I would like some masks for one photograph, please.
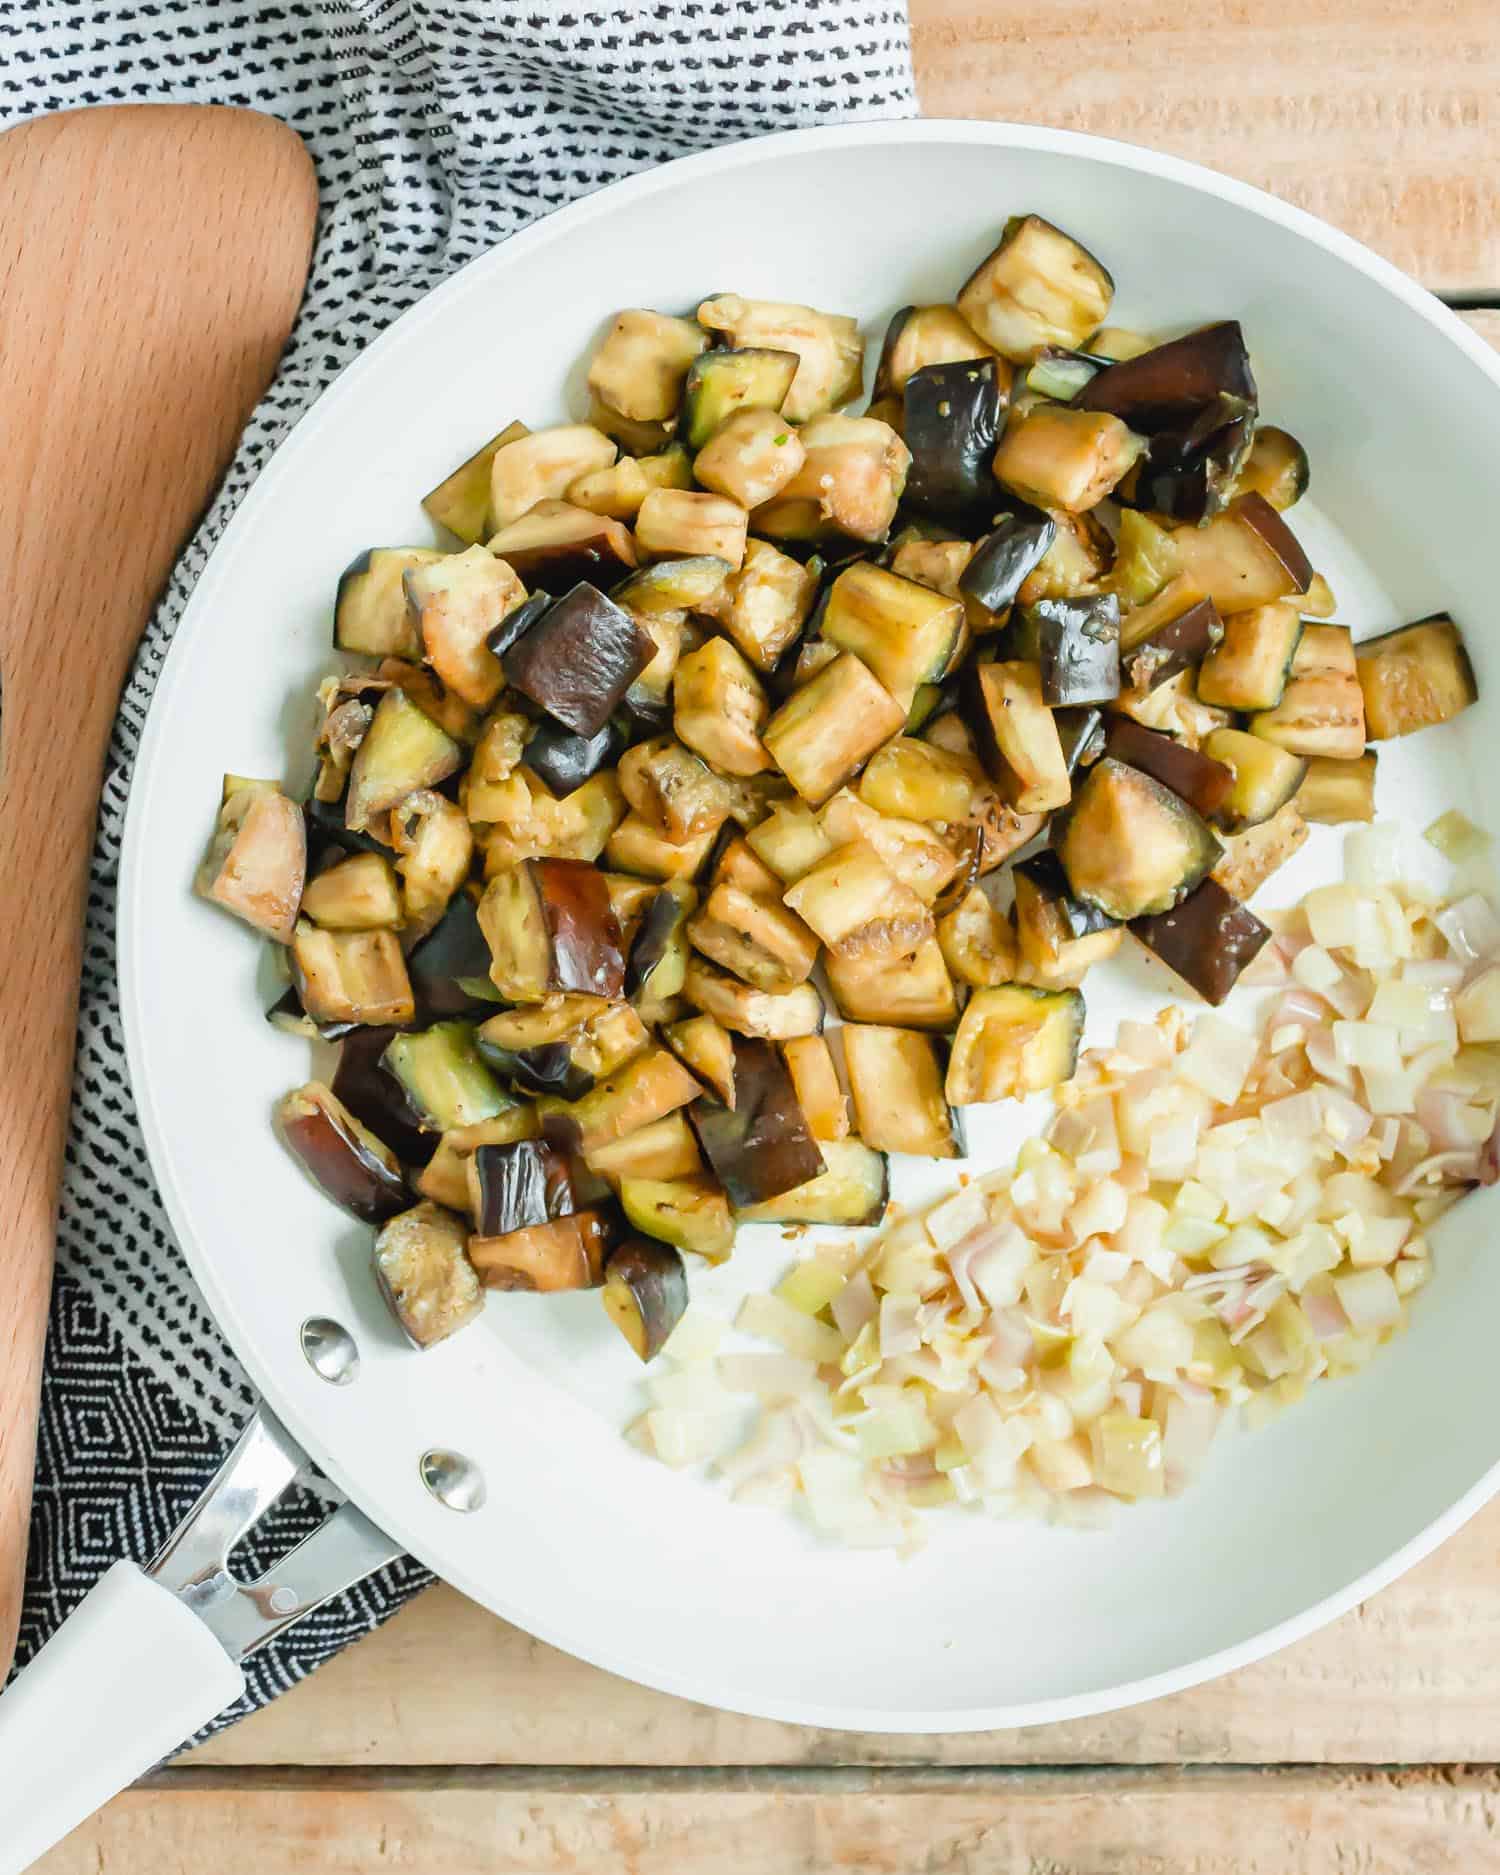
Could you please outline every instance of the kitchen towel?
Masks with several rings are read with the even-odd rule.
[[[117,1555],[148,1560],[202,1489],[255,1397],[194,1287],[150,1176],[127,1075],[114,974],[115,872],[133,758],[161,663],[187,598],[237,502],[295,419],[361,347],[440,278],[546,212],[609,181],[697,149],[778,129],[915,112],[905,6],[868,0],[658,0],[644,4],[449,4],[434,0],[299,0],[253,5],[227,0],[12,0],[0,73],[0,123],[93,104],[212,103],[249,107],[286,119],[308,143],[320,180],[320,226],[306,297],[281,368],[144,636],[113,731],[90,879],[79,1035],[41,1416],[35,1499],[18,1662],[23,1665]],[[430,1579],[406,1558],[296,1627],[249,1662],[247,1694],[211,1731],[262,1705],[391,1613]],[[326,1496],[294,1492],[258,1527],[244,1560],[263,1569],[309,1532],[324,1512]]]

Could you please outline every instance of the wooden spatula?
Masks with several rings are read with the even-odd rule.
[[[14,1650],[31,1488],[37,1404],[74,1033],[85,875],[109,729],[132,650],[178,551],[211,496],[247,417],[273,373],[303,290],[318,200],[312,165],[297,135],[275,120],[242,110],[152,106],[82,111],[35,120],[0,136],[0,525],[8,573],[0,623],[0,1341],[0,1680]]]

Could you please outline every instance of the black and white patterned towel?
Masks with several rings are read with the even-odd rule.
[[[250,423],[225,482],[149,626],[114,728],[90,883],[79,1039],[46,1367],[31,1544],[18,1659],[23,1665],[117,1555],[147,1559],[200,1492],[254,1395],[191,1282],[149,1174],[127,1079],[114,974],[114,874],[133,757],[161,661],[191,589],[234,507],[289,426],[357,351],[437,280],[547,211],[614,179],[718,142],[838,119],[914,113],[905,0],[535,0],[288,0],[251,6],[230,0],[9,0],[0,73],[0,122],[93,104],[221,102],[276,114],[299,130],[315,158],[321,194],[320,230],[305,303],[276,382]],[[427,1583],[425,1571],[407,1558],[305,1622],[251,1662],[247,1695],[220,1725],[272,1699]],[[309,1531],[322,1512],[316,1499],[292,1497],[261,1525],[249,1560],[263,1568]]]

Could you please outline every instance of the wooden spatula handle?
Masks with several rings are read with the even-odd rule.
[[[248,414],[274,372],[302,292],[316,214],[316,183],[303,144],[287,126],[248,111],[134,106],[38,118],[0,137],[0,406],[0,527],[10,575],[0,621],[0,910],[5,933],[0,981],[0,1678],[13,1652],[30,1496],[37,1403],[80,968],[83,886],[109,730],[129,658],[179,548],[213,491]]]

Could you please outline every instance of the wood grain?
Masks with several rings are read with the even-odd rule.
[[[316,210],[316,181],[300,139],[278,122],[245,111],[138,107],[39,118],[0,137],[0,405],[0,526],[10,570],[0,629],[4,716],[0,742],[0,902],[6,917],[6,968],[0,975],[0,1370],[0,1678],[12,1652],[31,1478],[34,1426],[80,965],[82,891],[108,731],[130,654],[183,540],[208,498],[280,355],[302,291]]]
[[[315,1783],[286,1774],[225,1787],[170,1775],[121,1799],[36,1865],[35,1875],[306,1875],[365,1875],[376,1869],[431,1875],[813,1875],[842,1868],[878,1875],[958,1875],[1289,1875],[1481,1875],[1500,1869],[1500,1775],[1494,1769],[1348,1773],[1300,1770],[1229,1773],[818,1772],[797,1777],[770,1773],[517,1777],[500,1774]]]
[[[1500,293],[1500,21],[1493,0],[1449,0],[1438,12],[1400,0],[1302,0],[1294,6],[1256,6],[1235,0],[1050,0],[1043,6],[996,4],[996,0],[911,0],[913,56],[924,111],[935,116],[1005,118],[1097,133],[1179,154],[1270,190],[1344,228],[1438,291]]]

